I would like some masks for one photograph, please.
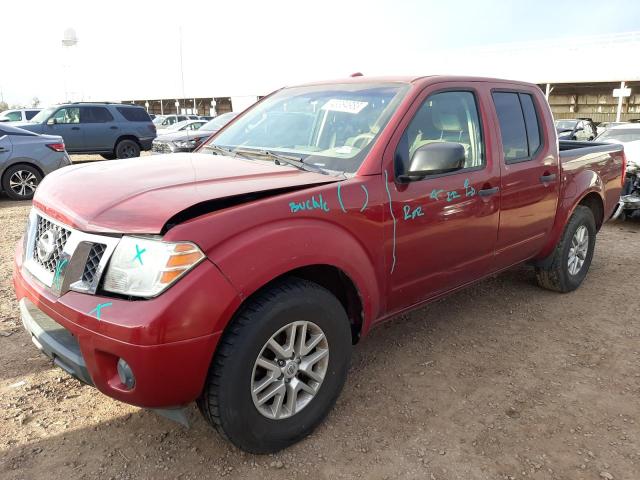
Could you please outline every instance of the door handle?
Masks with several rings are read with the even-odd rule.
[[[549,183],[555,181],[556,177],[556,174],[545,174],[540,177],[540,182],[543,183]]]
[[[110,129],[115,130],[119,129],[118,128],[117,126],[111,126]]]
[[[75,130],[80,130],[80,127],[73,127],[70,129]]]
[[[1,147],[0,148],[0,153],[10,151],[7,148]]]
[[[494,187],[492,188],[487,188],[479,190],[478,193],[481,197],[487,197],[495,194],[499,192],[499,187]]]

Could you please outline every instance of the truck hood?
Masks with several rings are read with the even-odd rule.
[[[221,199],[234,197],[238,198],[251,193],[279,193],[283,191],[338,181],[339,178],[317,173],[302,171],[292,167],[275,164],[271,162],[195,153],[180,153],[83,164],[60,169],[46,176],[36,192],[33,204],[44,213],[66,224],[87,232],[155,234],[160,233],[168,220],[192,206]]]

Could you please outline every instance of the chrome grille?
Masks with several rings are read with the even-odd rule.
[[[153,152],[162,153],[171,153],[171,150],[168,144],[166,143],[157,142],[153,142],[152,145],[152,150]]]
[[[49,258],[45,261],[40,259],[37,253],[37,248],[33,248],[33,259],[39,264],[49,271],[54,272],[58,261],[63,251],[65,245],[71,233],[71,231],[48,220],[40,216],[37,217],[36,236],[35,234],[36,243],[45,232],[51,230],[56,232],[55,241],[55,247],[53,252]]]
[[[62,224],[34,208],[30,214],[24,244],[24,268],[37,280],[60,296],[71,290],[83,293],[95,294],[102,274],[109,260],[120,240],[120,236],[93,234],[77,230]],[[40,257],[38,253],[38,240],[41,241]]]
[[[96,278],[96,276],[100,262],[104,253],[106,249],[106,245],[102,244],[94,244],[91,249],[87,258],[87,260],[82,276],[82,282],[88,284],[92,284]]]

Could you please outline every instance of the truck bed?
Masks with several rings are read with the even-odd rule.
[[[567,162],[589,154],[590,155],[601,153],[602,154],[609,154],[623,151],[623,145],[621,144],[587,141],[559,140],[559,154],[562,162]]]

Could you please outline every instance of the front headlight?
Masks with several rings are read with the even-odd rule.
[[[197,144],[197,142],[201,139],[197,138],[192,138],[194,139],[175,141],[174,143],[177,147],[182,148],[194,148]]]
[[[172,243],[150,238],[124,236],[119,243],[111,257],[103,286],[104,290],[114,293],[132,296],[145,297],[155,297],[175,282],[183,275],[203,260],[205,256],[197,246],[188,242]]]

